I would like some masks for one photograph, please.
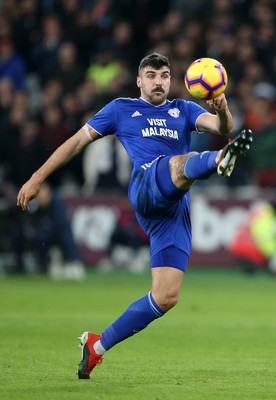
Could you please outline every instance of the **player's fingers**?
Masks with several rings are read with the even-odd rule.
[[[20,191],[17,197],[17,206],[20,206],[22,209],[22,195],[21,191]]]
[[[226,94],[222,93],[215,99],[218,100],[224,100],[225,99],[225,95]]]
[[[17,196],[17,206],[20,206],[22,201],[22,190],[21,188]]]
[[[21,207],[23,211],[27,211],[28,209],[28,200],[24,199],[22,203],[21,202]]]
[[[222,100],[220,97],[218,97],[214,99],[214,103],[217,107],[218,106],[221,104]]]
[[[222,93],[215,99],[214,100],[214,104],[217,108],[221,109],[226,107],[227,105],[226,97],[225,97],[224,93]]]
[[[223,98],[217,98],[214,100],[214,104],[217,109],[221,109],[223,106]]]
[[[29,198],[25,195],[24,194],[22,201],[23,199],[22,204],[22,206],[24,211],[27,211],[28,209]]]
[[[28,208],[28,201],[22,191],[23,190],[21,190],[18,195],[17,201],[17,205],[21,207],[23,211],[26,211]]]
[[[17,198],[17,206],[21,205],[20,204],[20,193],[19,191]]]

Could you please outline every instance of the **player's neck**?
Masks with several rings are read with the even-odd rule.
[[[145,99],[141,94],[140,99],[149,104],[155,107],[158,107],[163,105],[166,104],[167,100],[167,98],[165,98],[163,102],[159,104],[155,104],[150,101],[146,99]]]

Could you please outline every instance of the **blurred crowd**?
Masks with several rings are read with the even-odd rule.
[[[170,97],[190,98],[183,84],[183,76],[189,64],[197,58],[205,56],[215,58],[223,63],[228,73],[229,79],[227,94],[235,122],[234,132],[245,126],[253,130],[258,140],[252,163],[250,157],[242,162],[231,180],[222,180],[220,184],[233,186],[248,184],[267,186],[276,184],[275,157],[268,157],[266,153],[275,154],[276,144],[276,28],[274,0],[143,0],[1,0],[0,5],[0,164],[2,180],[18,188],[31,174],[55,149],[108,101],[119,96],[135,97],[139,95],[136,85],[137,65],[144,55],[153,51],[161,52],[170,58],[173,78]],[[115,140],[106,142],[105,160],[101,159],[101,165],[97,165],[97,172],[91,178],[91,169],[95,166],[84,153],[52,177],[54,185],[73,185],[91,192],[99,188],[110,189],[125,189],[127,181],[125,165],[120,168],[120,162],[126,163],[122,154],[117,159],[117,165],[113,169]],[[225,140],[206,135],[194,135],[194,150],[219,149]]]
[[[183,84],[184,73],[191,62],[200,57],[210,57],[220,60],[227,70],[229,81],[226,93],[234,119],[234,134],[242,128],[247,127],[253,129],[255,140],[251,155],[241,160],[231,179],[219,180],[214,176],[208,183],[231,187],[254,185],[261,187],[276,187],[276,39],[275,0],[43,0],[0,0],[0,178],[1,196],[10,203],[14,202],[18,189],[54,150],[81,127],[85,121],[109,101],[117,97],[138,97],[139,93],[136,85],[137,67],[140,59],[150,52],[157,51],[169,57],[172,71],[171,99],[178,97],[191,100]],[[50,180],[52,186],[61,188],[67,193],[90,194],[96,191],[107,190],[126,192],[128,179],[131,167],[124,151],[116,140],[109,138],[90,147],[68,165],[53,174]],[[193,136],[193,149],[199,151],[220,149],[225,143],[225,139],[206,134],[199,135]]]

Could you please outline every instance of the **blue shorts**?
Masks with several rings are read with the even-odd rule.
[[[147,167],[134,168],[129,187],[129,198],[131,203],[134,208],[138,222],[150,238],[150,242],[152,267],[162,266],[157,263],[180,269],[185,270],[191,250],[191,233],[190,210],[190,199],[189,192],[184,192],[181,198],[170,200],[164,197],[158,186],[156,177],[157,171],[157,166],[160,160],[160,158],[148,164]],[[163,157],[162,162],[166,163],[170,157]],[[172,252],[173,247],[176,249],[174,255]]]
[[[151,268],[166,266],[170,266],[170,267],[178,269],[184,272],[186,270],[189,258],[188,254],[182,250],[174,246],[170,246],[154,254],[151,258]]]

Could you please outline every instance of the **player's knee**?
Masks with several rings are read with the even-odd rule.
[[[159,307],[165,311],[167,311],[174,307],[178,302],[179,298],[178,293],[165,293],[160,296],[159,295],[158,303]]]

